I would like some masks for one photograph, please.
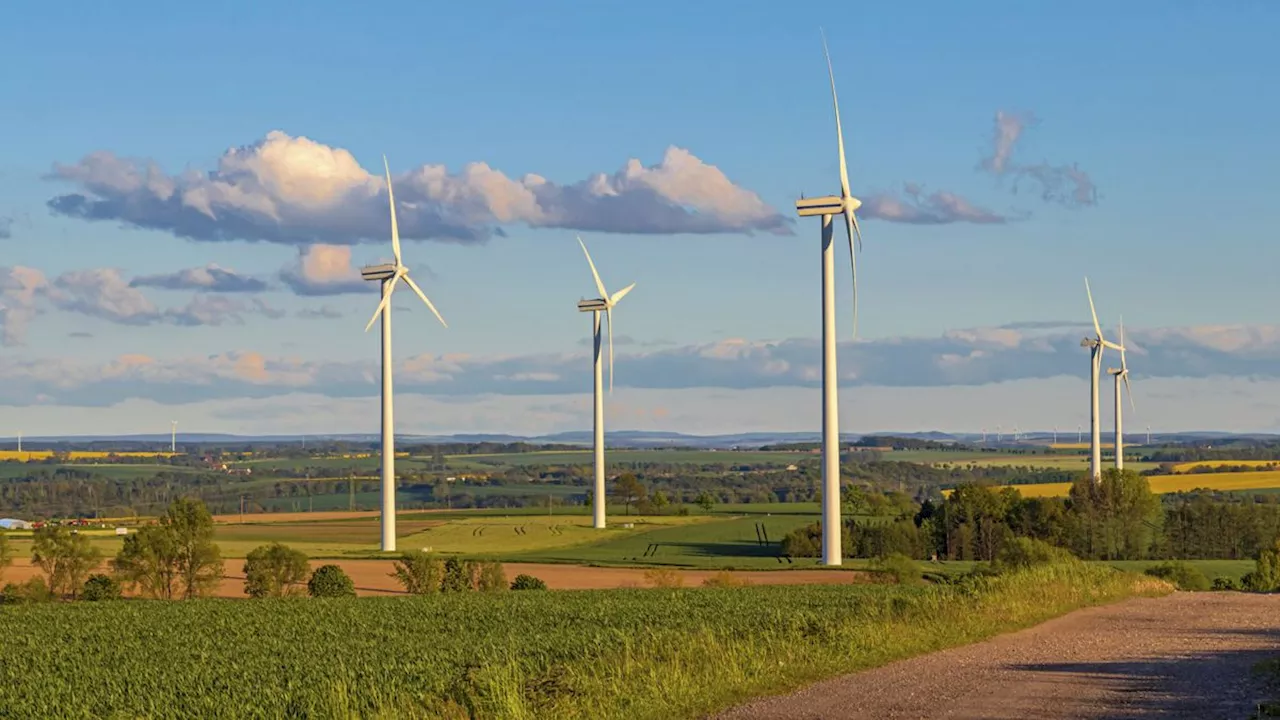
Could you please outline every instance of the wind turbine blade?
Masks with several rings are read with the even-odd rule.
[[[608,294],[603,284],[589,253],[579,235],[578,240],[586,256],[598,290],[602,299],[608,299]]]
[[[609,391],[612,395],[614,380],[614,360],[613,339],[611,313],[611,306],[606,306],[606,318],[609,328],[608,332],[609,368],[609,378],[610,384]]]
[[[401,266],[401,251],[398,231],[398,227],[396,209],[389,166],[385,154],[384,157],[384,168],[386,172],[391,219],[391,225],[393,252],[396,266]]]
[[[862,240],[860,231],[860,227],[855,214],[851,214],[853,228],[855,232],[857,243],[857,248],[860,253],[862,250]]]
[[[822,36],[824,54],[828,67],[834,105],[839,153],[839,160],[842,198],[850,198],[850,191],[842,130],[833,70],[824,30]]]
[[[1092,317],[1094,327],[1097,334],[1097,338],[1101,339],[1103,337],[1101,331],[1090,289],[1087,277],[1085,279],[1086,289],[1089,301]]]
[[[396,282],[398,282],[400,276],[398,275],[392,278],[390,286],[384,294],[374,314],[366,327],[365,332],[368,332],[389,304],[393,293]]]
[[[1124,335],[1123,319],[1121,315],[1119,327],[1119,343],[1121,347],[1120,351],[1121,355],[1121,370],[1127,372],[1127,365],[1125,357]]]
[[[418,285],[412,279],[408,274],[402,275],[406,282],[435,315],[446,329],[448,326],[438,311]]]
[[[632,283],[632,284],[615,293],[612,297],[608,298],[610,305],[614,305],[626,295],[635,287],[636,283]]]
[[[1134,401],[1127,372],[1123,372],[1122,376],[1127,394],[1130,402],[1131,408],[1136,413],[1136,405]]]
[[[1122,352],[1122,354],[1124,350],[1123,346],[1104,339],[1102,342],[1102,345]]]
[[[845,220],[848,237],[852,276],[853,314],[853,337],[856,338],[858,322],[857,289],[856,264],[855,241],[856,233],[854,215],[850,212],[846,210],[843,214]]]

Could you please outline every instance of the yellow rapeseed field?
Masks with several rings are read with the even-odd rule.
[[[1202,467],[1217,468],[1229,466],[1240,466],[1261,467],[1271,464],[1280,465],[1280,461],[1272,460],[1218,460],[1214,461],[1187,462],[1178,464],[1173,467],[1174,473],[1189,473],[1194,469]]]
[[[168,452],[122,452],[88,451],[71,451],[68,456],[72,460],[82,460],[105,459],[113,455],[119,457],[153,458],[160,457],[169,457],[175,454]],[[27,451],[5,450],[0,450],[0,461],[16,461],[20,462],[41,461],[53,456],[53,452],[48,450]]]
[[[1224,491],[1241,491],[1280,488],[1280,471],[1204,473],[1152,476],[1148,478],[1152,492],[1159,494],[1187,491],[1203,488]],[[1013,485],[1023,497],[1065,497],[1071,488],[1071,483],[1044,483],[1046,484]]]

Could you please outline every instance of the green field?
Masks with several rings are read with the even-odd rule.
[[[884,460],[964,467],[971,464],[980,466],[1045,468],[1086,471],[1089,466],[1089,457],[1084,454],[1020,454],[962,451],[920,450],[903,450],[883,453]],[[1159,463],[1151,463],[1128,460],[1127,453],[1125,467],[1140,471],[1157,467]]]
[[[52,474],[57,469],[89,473],[114,479],[148,478],[160,472],[187,473],[199,473],[200,469],[165,464],[139,463],[135,464],[131,463],[110,464],[104,463],[79,463],[57,464],[10,462],[0,462],[0,478],[18,478],[28,476],[43,470]]]
[[[430,597],[321,600],[54,603],[17,606],[0,611],[0,636],[5,639],[0,675],[0,714],[13,717],[334,718],[698,718],[752,696],[788,690],[816,680],[1024,627],[1071,610],[1132,596],[1168,592],[1168,586],[1095,566],[1073,563],[955,586],[792,586],[719,589],[474,593]]]

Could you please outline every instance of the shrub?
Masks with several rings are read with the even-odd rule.
[[[46,602],[54,599],[54,595],[43,577],[35,576],[23,583],[9,583],[0,592],[0,604],[14,604],[40,602]]]
[[[728,571],[722,570],[705,579],[701,586],[713,588],[732,588],[749,586],[752,583],[746,578],[734,575]]]
[[[1198,568],[1185,562],[1179,561],[1166,561],[1148,568],[1145,574],[1172,582],[1179,590],[1190,591],[1206,591],[1210,589],[1210,584],[1207,578]]]
[[[307,584],[308,594],[314,598],[353,597],[356,595],[353,582],[341,567],[331,564],[320,566],[312,575]]]
[[[273,597],[286,597],[301,594],[300,584],[307,575],[310,568],[306,554],[277,542],[258,547],[249,553],[243,568],[246,576],[245,593],[254,598]]]
[[[915,584],[920,582],[922,578],[922,570],[916,562],[907,556],[897,553],[893,553],[877,561],[874,565],[875,572],[891,577],[899,584]]]
[[[660,588],[677,588],[683,586],[683,578],[679,573],[674,570],[666,568],[654,568],[645,571],[644,575],[644,579],[651,587]]]
[[[1243,581],[1245,589],[1252,592],[1273,592],[1280,589],[1280,539],[1278,539],[1275,547],[1265,549],[1260,551],[1256,560],[1255,570],[1245,575]]]
[[[421,595],[440,592],[442,588],[442,581],[444,574],[444,563],[438,558],[422,550],[406,551],[395,564],[395,568],[391,575],[396,578],[408,593]]]
[[[1077,559],[1069,551],[1040,540],[1023,537],[1017,537],[1004,544],[998,553],[994,563],[1003,571],[1023,569],[1043,565],[1069,562]]]
[[[451,556],[444,564],[441,588],[442,592],[464,592],[474,588],[473,569],[473,563]]]
[[[119,582],[113,577],[102,574],[94,574],[89,577],[84,584],[81,596],[85,601],[102,601],[117,600],[121,598],[121,588]]]
[[[500,562],[492,561],[480,562],[475,571],[475,589],[482,592],[499,592],[506,591],[509,587],[503,566]]]
[[[798,558],[809,557],[819,557],[821,553],[822,540],[821,529],[818,522],[810,525],[795,529],[784,537],[781,544],[782,555]]]
[[[547,586],[544,581],[536,577],[526,574],[518,574],[510,586],[510,590],[546,590]]]
[[[0,579],[2,579],[6,569],[10,566],[13,560],[13,554],[12,549],[5,532],[0,530]]]
[[[1211,589],[1215,591],[1237,591],[1241,590],[1241,581],[1237,578],[1226,576],[1221,576],[1214,579],[1212,583]]]

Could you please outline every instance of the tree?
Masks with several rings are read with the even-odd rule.
[[[525,590],[547,590],[546,582],[536,577],[526,574],[518,574],[510,586],[510,589],[514,591]]]
[[[32,559],[45,573],[50,590],[57,595],[68,595],[74,599],[78,595],[87,575],[101,562],[101,552],[91,544],[88,536],[72,532],[64,527],[45,527],[35,530]]]
[[[5,533],[0,530],[0,579],[2,579],[6,570],[13,563],[13,552]]]
[[[715,503],[715,501],[711,494],[704,490],[700,492],[695,501],[704,511],[709,513],[712,509]]]
[[[651,504],[656,513],[661,514],[669,504],[669,501],[665,493],[659,490],[652,495]]]
[[[120,585],[115,578],[104,574],[94,574],[89,577],[83,585],[82,598],[87,601],[101,601],[118,600],[121,596],[121,590]]]
[[[1243,579],[1244,588],[1252,592],[1273,592],[1280,589],[1280,538],[1277,539],[1273,547],[1264,549],[1259,552],[1256,560],[1255,570],[1245,575]]]
[[[1152,522],[1159,519],[1160,500],[1150,491],[1148,479],[1132,470],[1107,468],[1098,482],[1087,476],[1077,479],[1069,492],[1069,511],[1076,523],[1075,542],[1077,554],[1088,559],[1119,560],[1142,559],[1149,554],[1157,526]]]
[[[624,503],[629,516],[632,506],[644,500],[646,495],[646,489],[632,472],[622,474],[617,478],[615,488],[615,497]]]
[[[476,573],[475,584],[475,589],[482,592],[501,592],[509,589],[502,563],[495,561],[488,561],[480,563]]]
[[[444,573],[444,563],[438,558],[422,550],[406,551],[396,562],[391,576],[396,578],[408,593],[421,595],[440,592]]]
[[[314,598],[357,597],[351,578],[337,565],[329,564],[320,567],[312,575],[308,582],[308,594]]]
[[[443,569],[443,577],[441,588],[442,592],[464,592],[473,588],[473,564],[469,561],[465,561],[455,557],[451,557],[445,561]]]
[[[305,553],[277,542],[260,546],[248,554],[243,568],[246,578],[244,593],[254,598],[275,597],[289,597],[301,594],[300,584],[310,570],[308,559]]]
[[[208,595],[214,590],[222,577],[223,567],[219,548],[213,541],[214,528],[212,518],[202,501],[192,498],[181,498],[172,502],[159,524],[145,526],[127,537],[113,564],[117,574],[131,587],[141,586],[144,595],[159,599],[171,599],[179,595],[188,599]]]

